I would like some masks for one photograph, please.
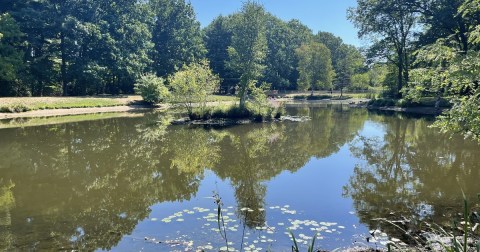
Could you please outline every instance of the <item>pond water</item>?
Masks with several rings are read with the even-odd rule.
[[[291,122],[242,125],[221,129],[185,126],[165,126],[166,114],[150,113],[135,117],[106,119],[19,128],[0,129],[0,250],[56,250],[61,249],[131,251],[179,251],[203,249],[207,251],[231,250],[256,251],[291,251],[292,242],[287,230],[292,230],[303,249],[317,233],[316,247],[327,250],[357,246],[381,247],[388,238],[406,239],[402,230],[378,219],[383,218],[409,220],[404,227],[414,231],[420,221],[434,221],[441,224],[448,223],[462,208],[462,189],[473,202],[480,189],[480,145],[457,136],[450,137],[428,127],[433,120],[397,114],[382,114],[340,106],[288,108],[289,114],[311,116],[311,121],[296,123]],[[220,206],[225,236],[219,233],[217,202]],[[387,233],[376,239],[370,239],[372,229]]]

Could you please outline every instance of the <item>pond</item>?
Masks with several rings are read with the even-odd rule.
[[[447,223],[462,209],[462,190],[474,200],[480,189],[480,147],[476,144],[455,135],[451,138],[429,127],[433,120],[397,114],[384,114],[338,105],[319,107],[288,107],[288,114],[310,116],[312,120],[304,122],[283,122],[241,125],[227,128],[208,128],[188,126],[165,126],[167,115],[160,113],[149,113],[123,118],[112,118],[17,128],[0,129],[0,250],[43,250],[74,249],[84,251],[102,250],[125,251],[179,251],[203,249],[209,251],[229,250],[258,251],[291,251],[292,242],[288,232],[292,231],[303,251],[317,233],[316,247],[327,250],[357,246],[382,247],[386,240],[395,238],[407,241],[402,230],[378,219],[404,219],[408,229],[415,230],[419,222],[426,220],[442,224]],[[379,230],[383,235],[371,237],[372,230]],[[218,226],[218,203],[223,222]]]

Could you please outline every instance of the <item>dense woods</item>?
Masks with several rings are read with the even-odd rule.
[[[342,80],[352,74],[352,67],[344,71],[339,59],[350,53],[361,59],[361,64],[353,67],[356,72],[363,66],[363,58],[356,48],[344,44],[340,38],[328,33],[315,34],[298,20],[284,21],[267,12],[262,5],[248,1],[238,12],[228,16],[220,16],[202,30],[191,4],[184,0],[112,1],[108,0],[92,1],[23,0],[17,1],[5,0],[0,7],[0,56],[0,96],[28,96],[116,94],[134,93],[134,84],[144,75],[153,73],[166,80],[185,65],[207,59],[213,71],[221,77],[221,87],[218,91],[226,93],[240,93],[243,98],[251,85],[258,86],[267,82],[273,90],[298,90],[299,71],[296,50],[311,41],[324,42],[330,51],[324,57],[333,59],[333,67]],[[352,49],[338,54],[339,47]]]
[[[454,105],[436,124],[446,131],[457,131],[480,140],[479,84],[480,4],[478,0],[415,0],[397,1],[357,0],[357,6],[348,10],[347,16],[359,30],[358,36],[368,42],[363,49],[346,44],[333,34],[325,32],[315,34],[298,20],[281,20],[265,10],[262,5],[254,1],[247,1],[239,11],[227,16],[219,16],[202,30],[191,4],[184,0],[113,1],[109,0],[62,1],[54,0],[3,0],[0,9],[0,96],[69,96],[107,94],[129,94],[134,92],[134,84],[145,80],[144,76],[153,74],[165,80],[165,88],[172,90],[168,80],[185,65],[207,61],[213,72],[220,77],[220,86],[215,92],[239,95],[241,108],[249,93],[259,87],[275,90],[312,90],[317,89],[354,90],[384,87],[380,96],[414,102],[422,97],[445,98]]]

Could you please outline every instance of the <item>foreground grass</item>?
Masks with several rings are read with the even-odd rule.
[[[26,97],[4,98],[0,98],[0,113],[17,113],[35,110],[58,109],[83,108],[106,107],[123,106],[142,101],[141,96],[133,95],[127,96],[105,96],[83,97]],[[235,101],[238,99],[234,96],[227,96],[213,95],[208,98],[208,102],[218,102]]]

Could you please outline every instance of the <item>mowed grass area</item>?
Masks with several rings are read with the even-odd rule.
[[[18,97],[0,98],[0,113],[16,113],[34,110],[59,109],[80,108],[107,107],[122,106],[140,102],[142,101],[142,97],[137,95],[127,95],[123,96],[100,96],[78,97]],[[210,102],[217,102],[236,101],[238,97],[232,96],[211,95],[208,100]]]
[[[0,112],[7,113],[23,112],[33,110],[56,109],[78,108],[101,107],[108,107],[128,105],[134,102],[142,100],[140,96],[132,95],[130,96],[103,96],[81,97],[18,97],[0,98]]]
[[[26,127],[44,125],[60,124],[67,123],[76,122],[97,120],[123,117],[139,117],[144,114],[138,113],[131,113],[123,112],[125,113],[117,112],[113,112],[111,113],[97,113],[93,114],[71,115],[62,116],[44,117],[23,118],[0,120],[0,129],[9,128]]]

